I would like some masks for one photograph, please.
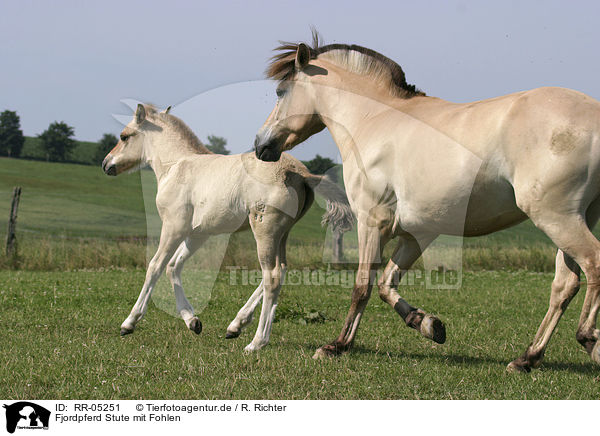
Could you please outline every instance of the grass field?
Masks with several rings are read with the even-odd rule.
[[[351,298],[348,291],[339,288],[288,286],[282,294],[269,346],[257,353],[246,355],[242,351],[254,333],[256,321],[236,340],[224,340],[226,326],[252,291],[252,286],[228,286],[226,274],[221,274],[207,308],[200,315],[205,329],[199,337],[188,331],[183,322],[152,306],[134,334],[119,338],[119,327],[136,298],[143,279],[142,271],[67,272],[0,272],[1,344],[4,359],[0,372],[0,397],[13,399],[36,398],[114,399],[118,398],[203,399],[543,399],[597,399],[600,394],[600,372],[574,338],[576,322],[583,299],[581,293],[570,305],[549,347],[542,368],[529,374],[506,374],[505,365],[522,352],[531,339],[545,311],[551,274],[494,272],[466,273],[460,291],[429,291],[417,286],[401,290],[408,300],[438,314],[447,324],[448,340],[445,345],[435,345],[404,326],[398,316],[374,295],[363,319],[353,352],[334,360],[312,361],[313,351],[338,333]],[[321,311],[325,322],[307,324],[303,309]]]
[[[350,289],[340,286],[284,286],[269,347],[249,356],[241,352],[254,333],[256,320],[238,340],[224,340],[225,328],[254,289],[251,285],[230,284],[227,269],[222,268],[210,297],[198,283],[200,275],[192,268],[184,271],[184,284],[197,309],[206,307],[200,316],[205,328],[200,337],[188,332],[182,321],[171,315],[175,306],[164,278],[155,298],[161,308],[152,307],[134,335],[122,339],[117,332],[141,290],[147,258],[146,235],[154,235],[160,224],[153,209],[153,176],[149,171],[110,179],[98,167],[0,158],[0,237],[4,237],[12,187],[23,186],[18,225],[19,256],[16,261],[0,254],[0,303],[2,307],[0,345],[5,360],[0,372],[0,398],[59,398],[104,399],[121,398],[220,398],[351,399],[426,398],[437,399],[566,398],[597,399],[600,394],[600,368],[594,365],[574,337],[584,290],[572,303],[550,345],[542,368],[527,375],[508,375],[505,365],[520,354],[531,340],[547,308],[551,274],[540,272],[553,270],[554,249],[546,237],[528,222],[484,238],[465,239],[461,255],[465,273],[459,290],[426,290],[422,285],[402,286],[400,293],[412,303],[441,316],[448,328],[448,343],[435,345],[404,326],[396,314],[374,295],[364,317],[354,351],[335,360],[312,361],[313,350],[336,337],[349,306]],[[322,208],[314,207],[293,229],[289,242],[289,268],[329,268],[324,255],[326,231],[319,226]],[[233,234],[223,260],[223,266],[257,267],[251,233]],[[356,253],[356,235],[345,236],[346,253],[351,259]],[[216,254],[209,250],[194,257],[199,260]]]

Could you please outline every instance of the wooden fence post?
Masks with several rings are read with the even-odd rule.
[[[341,263],[343,260],[343,233],[340,231],[333,231],[332,239],[333,247],[333,263]]]
[[[17,215],[21,192],[21,187],[15,187],[13,192],[10,215],[9,217],[7,234],[6,243],[6,254],[8,257],[12,257],[16,256],[17,252],[16,227],[17,219]]]

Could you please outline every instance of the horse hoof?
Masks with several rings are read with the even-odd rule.
[[[324,346],[323,346],[316,350],[316,351],[312,358],[316,360],[321,359],[328,358],[332,358],[340,355],[341,354],[335,346],[336,345],[329,344]]]
[[[200,334],[202,331],[202,324],[198,318],[196,317],[194,317],[191,321],[189,325],[189,329],[196,334]]]
[[[422,320],[420,327],[420,333],[425,337],[432,340],[437,343],[441,344],[445,343],[446,339],[446,331],[444,325],[440,319],[432,315],[427,314]]]
[[[231,332],[227,331],[226,334],[225,338],[228,339],[233,339],[239,337],[241,333],[241,331],[239,332]]]
[[[254,343],[249,343],[244,349],[244,353],[249,354],[259,350],[259,349],[263,347],[252,344]]]
[[[134,329],[122,328],[120,330],[120,336],[125,336],[129,334],[133,333]]]
[[[517,360],[510,362],[507,366],[506,370],[510,373],[529,373],[532,369],[527,365]]]
[[[600,340],[597,340],[592,350],[591,355],[592,360],[597,363],[600,364]]]

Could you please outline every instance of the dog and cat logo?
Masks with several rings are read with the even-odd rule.
[[[6,429],[10,434],[14,433],[16,429],[48,429],[51,412],[45,408],[34,403],[23,401],[3,406],[6,410]]]

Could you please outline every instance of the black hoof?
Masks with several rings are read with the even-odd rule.
[[[436,318],[433,323],[433,335],[432,340],[437,343],[442,344],[444,344],[446,340],[446,330],[444,325],[441,320],[440,320]]]
[[[241,333],[241,331],[239,332],[227,332],[225,338],[228,339],[233,339],[239,337]]]
[[[418,329],[423,336],[434,341],[435,342],[441,344],[445,343],[446,339],[446,330],[444,325],[440,319],[432,315],[426,314],[422,319],[417,321]]]
[[[198,318],[194,318],[191,322],[189,326],[189,329],[194,332],[194,333],[199,334],[202,332],[202,324]]]
[[[121,336],[125,336],[129,334],[133,333],[134,330],[132,329],[121,328],[120,333]]]

